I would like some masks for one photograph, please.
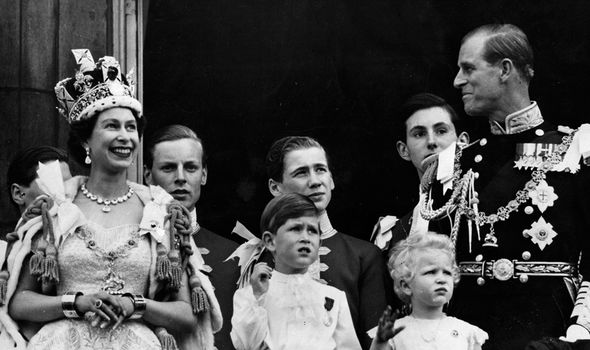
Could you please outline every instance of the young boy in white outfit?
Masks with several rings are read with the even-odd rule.
[[[234,309],[231,336],[234,346],[239,350],[271,349],[282,350],[290,349],[345,350],[361,350],[360,345],[355,333],[345,293],[340,290],[313,280],[307,273],[308,267],[317,259],[320,242],[319,211],[310,199],[300,194],[290,193],[273,198],[264,209],[261,219],[262,242],[272,254],[275,261],[275,271],[265,263],[255,264],[250,280],[250,284],[234,293]]]

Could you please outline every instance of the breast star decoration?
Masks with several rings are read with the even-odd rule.
[[[542,180],[537,187],[533,190],[529,192],[529,197],[531,198],[533,205],[536,205],[542,213],[549,207],[553,206],[555,201],[559,197],[555,194],[554,187],[548,185],[548,183],[544,180]]]
[[[541,250],[552,243],[557,234],[553,229],[553,224],[547,223],[543,217],[540,217],[537,222],[532,223],[531,228],[523,230],[523,236],[531,239],[533,243],[538,245]]]

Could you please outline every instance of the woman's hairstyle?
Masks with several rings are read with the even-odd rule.
[[[291,193],[278,196],[272,199],[266,206],[262,214],[260,224],[261,234],[267,231],[273,234],[276,234],[279,228],[283,225],[290,219],[311,216],[318,217],[320,214],[313,201],[307,197],[296,193]]]
[[[148,168],[152,168],[153,162],[155,147],[162,142],[173,141],[184,139],[191,139],[196,141],[201,145],[202,153],[202,157],[201,161],[203,168],[207,168],[207,156],[203,142],[194,131],[186,126],[178,124],[175,124],[166,126],[155,131],[150,135],[146,135],[147,142],[144,154],[144,165]]]
[[[394,281],[394,291],[401,300],[406,303],[410,304],[410,297],[404,293],[401,284],[402,281],[408,283],[412,281],[416,272],[417,256],[417,252],[424,251],[430,249],[436,250],[447,255],[451,261],[453,278],[456,285],[459,281],[459,271],[456,263],[454,245],[448,236],[431,232],[423,234],[411,234],[408,238],[397,243],[392,250],[390,256],[388,263],[388,267],[390,274]]]
[[[90,137],[100,114],[99,112],[91,117],[70,123],[70,130],[67,144],[69,152],[73,159],[77,161],[81,165],[90,169],[90,165],[84,163],[86,152],[82,145],[82,143],[86,142]],[[137,124],[137,129],[140,140],[143,135],[143,132],[145,128],[146,120],[145,116],[138,117],[137,113],[131,109]]]

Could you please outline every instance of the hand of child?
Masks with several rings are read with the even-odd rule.
[[[269,285],[269,280],[272,275],[272,270],[266,263],[262,262],[258,263],[254,266],[250,281],[253,291],[255,297],[258,298],[262,295],[268,291]]]
[[[391,306],[387,306],[380,319],[378,325],[377,333],[375,339],[377,343],[385,343],[396,335],[404,329],[404,326],[394,328],[396,320],[399,314],[398,311],[393,312]]]

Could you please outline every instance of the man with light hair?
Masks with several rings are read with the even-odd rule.
[[[216,295],[220,303],[224,322],[222,329],[215,336],[215,344],[218,349],[234,349],[229,334],[231,328],[230,321],[232,313],[232,299],[236,286],[235,282],[239,276],[239,271],[233,262],[223,262],[238,245],[234,242],[210,231],[198,224],[196,207],[201,195],[202,188],[207,182],[208,173],[207,160],[207,155],[202,141],[192,129],[182,125],[169,125],[158,130],[149,138],[144,156],[144,174],[146,182],[150,185],[158,185],[162,187],[190,211],[191,216],[194,240],[205,263],[204,268],[216,290]]]

